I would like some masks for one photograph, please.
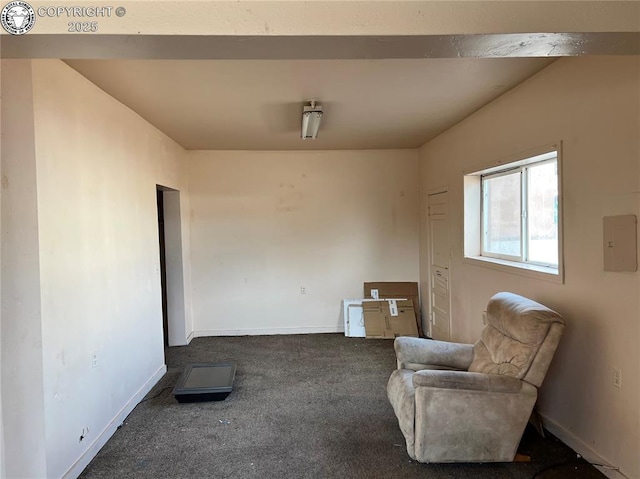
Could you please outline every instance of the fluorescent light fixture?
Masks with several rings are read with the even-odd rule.
[[[301,138],[304,139],[316,139],[323,113],[322,106],[317,105],[315,100],[311,100],[309,105],[303,107]]]

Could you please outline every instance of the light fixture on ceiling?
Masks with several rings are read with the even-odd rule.
[[[316,139],[323,114],[322,106],[318,105],[316,100],[310,100],[310,105],[304,106],[302,117],[302,122],[301,139]]]

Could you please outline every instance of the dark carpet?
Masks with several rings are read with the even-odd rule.
[[[406,452],[404,440],[386,395],[386,382],[396,363],[392,341],[348,338],[338,334],[196,338],[189,346],[166,349],[168,372],[130,415],[82,474],[81,478],[315,478],[444,478],[587,479],[605,477],[549,433],[544,440],[533,429],[527,428],[518,452],[532,456],[530,463],[468,464],[421,464],[410,459]],[[225,401],[179,404],[172,395],[171,391],[184,367],[191,362],[219,362],[228,360],[237,361],[237,372],[233,391]]]

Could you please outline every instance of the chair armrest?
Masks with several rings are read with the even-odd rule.
[[[467,370],[473,359],[473,345],[409,337],[400,337],[395,339],[394,346],[398,362],[403,364],[408,363],[438,366],[443,366],[451,368]]]
[[[513,393],[521,392],[523,381],[509,376],[461,371],[422,370],[413,374],[413,387],[429,387],[447,389],[458,389],[490,392]]]

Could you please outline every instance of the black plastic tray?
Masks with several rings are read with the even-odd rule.
[[[194,363],[187,366],[178,380],[173,390],[173,394],[177,401],[181,403],[189,402],[216,401],[224,400],[232,392],[236,369],[236,362],[226,362],[222,363]]]

